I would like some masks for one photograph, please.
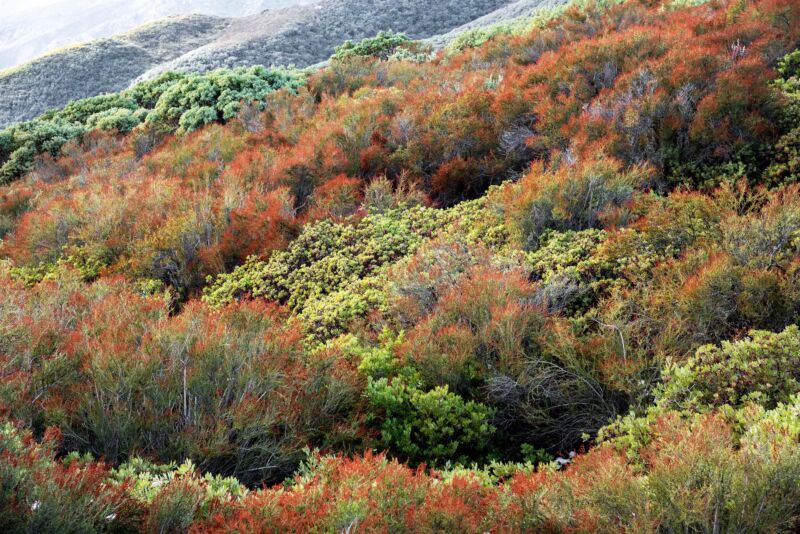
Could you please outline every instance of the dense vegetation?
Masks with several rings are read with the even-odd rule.
[[[697,5],[632,0],[582,5],[502,31],[477,36],[436,55],[392,32],[341,47],[327,67],[301,81],[285,71],[252,104],[250,92],[183,99],[215,85],[205,77],[181,76],[148,98],[127,93],[75,104],[42,119],[73,118],[83,126],[71,141],[35,158],[30,172],[0,188],[0,412],[0,524],[8,531],[295,531],[794,532],[800,525],[800,91],[800,4],[791,0],[714,1]],[[127,98],[150,111],[133,124],[127,134],[102,128],[109,106]]]

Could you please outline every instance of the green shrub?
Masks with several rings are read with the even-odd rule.
[[[772,159],[772,162],[765,172],[765,180],[768,185],[774,186],[800,182],[800,127],[797,127],[781,137],[774,147],[775,153]]]
[[[243,103],[261,102],[267,94],[282,88],[295,91],[305,84],[305,73],[292,68],[268,68],[255,66],[250,68],[222,69],[203,74],[166,73],[153,80],[140,83],[132,88],[116,94],[101,95],[71,102],[60,110],[52,110],[31,121],[13,125],[0,132],[0,184],[15,180],[31,170],[36,155],[45,153],[56,156],[67,142],[93,130],[115,130],[121,132],[129,132],[144,122],[172,131],[189,132],[212,122],[227,121],[237,116]]]
[[[712,345],[702,346],[685,364],[669,366],[664,372],[664,385],[657,394],[659,404],[673,408],[700,412],[724,405],[740,406],[749,402],[755,402],[768,408],[774,407],[777,403],[788,401],[791,396],[800,393],[800,329],[795,325],[791,325],[782,332],[751,331],[748,338],[733,342],[723,342],[720,346]]]
[[[785,271],[800,252],[800,204],[798,200],[800,186],[788,186],[771,192],[766,198],[766,202],[760,211],[743,215],[732,215],[721,224],[723,248],[741,265],[762,269],[777,269]]]
[[[527,264],[532,272],[532,278],[540,283],[540,291],[549,311],[557,313],[562,312],[572,315],[589,309],[608,286],[614,285],[615,280],[621,279],[620,274],[615,272],[613,263],[605,261],[598,253],[599,246],[606,238],[606,233],[601,230],[590,229],[582,231],[553,232],[549,231],[542,235],[539,249],[527,254]]]
[[[276,252],[265,262],[253,257],[229,274],[220,275],[215,282],[204,290],[204,300],[215,307],[245,295],[260,297],[287,304],[305,319],[311,332],[321,339],[335,337],[350,320],[362,316],[383,302],[381,286],[385,284],[374,277],[383,269],[412,252],[434,233],[449,217],[446,212],[420,206],[406,209],[393,209],[369,215],[360,220],[341,223],[323,221],[306,226],[300,236],[292,242],[287,250]]]
[[[132,130],[142,122],[145,113],[125,108],[112,108],[92,115],[86,119],[86,127],[90,130],[113,130],[124,133]]]
[[[4,131],[3,139],[0,143],[0,185],[13,181],[32,169],[35,155],[45,153],[56,155],[63,145],[68,141],[82,135],[85,131],[85,126],[68,122],[60,119],[42,121],[36,120],[11,126]]]
[[[380,429],[382,446],[412,461],[439,464],[445,461],[463,462],[484,450],[495,429],[489,424],[493,412],[484,405],[471,401],[466,401],[443,386],[427,391],[423,391],[399,378],[391,380],[384,378],[374,380],[370,378],[366,393],[372,412],[368,419]]]
[[[756,452],[765,455],[771,453],[770,446],[776,444],[795,446],[800,442],[800,395],[794,395],[786,402],[780,402],[773,410],[766,410],[762,407],[755,407],[749,406],[745,412],[746,429],[741,439],[742,446],[752,448]]]
[[[358,56],[375,57],[386,60],[391,56],[400,48],[409,46],[412,42],[408,37],[401,33],[397,33],[390,31],[381,31],[374,37],[364,39],[356,44],[348,40],[335,48],[332,59],[339,60],[350,57]]]
[[[164,90],[147,118],[148,123],[165,124],[184,132],[192,131],[212,122],[230,120],[238,115],[242,103],[261,102],[268,93],[281,88],[298,89],[304,84],[304,76],[296,70],[255,66],[230,70],[218,70],[205,74],[192,74],[181,78]]]

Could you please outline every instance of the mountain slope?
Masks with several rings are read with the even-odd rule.
[[[207,41],[228,26],[228,20],[197,15],[166,19],[112,39],[103,39],[50,54],[20,67],[0,74],[0,124],[5,125],[9,123],[32,118],[51,108],[63,105],[77,98],[121,90],[128,86],[130,81],[152,66],[176,57]]]
[[[159,67],[145,76],[151,76],[157,72],[174,69],[203,71],[220,67],[233,67],[245,63],[310,65],[328,58],[336,45],[347,39],[361,39],[387,29],[402,32],[415,39],[430,37],[467,23],[509,3],[507,0],[447,0],[433,4],[424,0],[408,0],[401,2],[390,0],[327,0],[304,9],[304,13],[276,32],[260,31],[262,27],[271,23],[274,15],[262,14],[238,20],[218,39],[178,59]]]
[[[62,106],[70,101],[124,88],[138,78],[150,78],[165,70],[206,71],[221,67],[247,66],[255,64],[308,66],[327,59],[336,45],[347,39],[360,39],[388,29],[403,32],[416,39],[426,38],[447,32],[506,6],[518,3],[505,0],[446,0],[432,4],[423,0],[324,0],[318,4],[269,11],[246,17],[224,19],[205,16],[186,16],[167,19],[130,33],[69,48],[38,59],[19,68],[0,73],[0,126],[32,118],[51,108]]]
[[[311,2],[315,0],[81,0],[79,10],[73,0],[39,0],[6,7],[0,20],[0,69],[8,68],[21,64],[47,52],[77,43],[109,37],[168,16],[195,14],[230,17],[244,16],[271,9]]]
[[[441,55],[418,54],[420,46],[388,33],[341,48],[324,67],[293,74],[261,67],[169,76],[127,92],[76,102],[31,124],[0,131],[0,162],[41,152],[29,169],[0,184],[0,521],[3,532],[485,532],[739,532],[771,534],[800,532],[800,14],[798,0],[716,0],[692,7],[683,0],[604,1],[466,36]],[[121,131],[102,125],[142,121]],[[64,145],[72,126],[87,125]]]
[[[518,0],[494,11],[440,35],[427,39],[436,48],[445,46],[464,33],[470,31],[489,27],[516,19],[532,16],[539,12],[565,5],[566,0]]]

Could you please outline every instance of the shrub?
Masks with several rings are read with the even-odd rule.
[[[335,48],[332,59],[339,60],[350,57],[357,56],[371,56],[385,60],[394,54],[399,48],[406,47],[412,44],[411,40],[403,34],[390,31],[382,31],[372,38],[366,38],[356,44],[348,40]]]
[[[778,273],[765,270],[751,270],[735,265],[728,256],[717,256],[712,258],[687,280],[682,289],[681,298],[677,306],[683,326],[694,343],[718,343],[732,337],[738,332],[751,328],[779,330],[792,321],[796,296],[785,284],[792,284]]]
[[[0,135],[0,184],[16,180],[32,169],[35,156],[39,154],[58,155],[65,143],[92,130],[115,130],[121,132],[129,132],[145,121],[156,126],[174,131],[190,132],[212,122],[227,121],[236,117],[243,102],[262,101],[267,94],[284,87],[296,92],[305,82],[305,75],[296,69],[257,67],[220,70],[201,75],[167,73],[117,94],[102,95],[72,102],[60,110],[52,110],[33,120],[8,127]]]
[[[800,252],[800,206],[796,200],[800,188],[791,186],[773,191],[766,199],[766,203],[759,212],[729,217],[722,226],[724,247],[735,259],[739,264],[764,269],[786,269],[788,265]]]
[[[277,481],[293,470],[305,442],[335,440],[337,432],[359,417],[349,389],[363,387],[343,370],[330,371],[330,365],[304,359],[303,333],[288,323],[286,312],[262,302],[233,305],[215,312],[198,303],[187,306],[180,315],[167,319],[164,299],[137,295],[128,285],[99,281],[84,288],[79,280],[62,278],[59,283],[41,283],[29,290],[6,281],[7,296],[0,310],[4,327],[0,339],[3,366],[16,377],[2,382],[0,401],[5,412],[39,430],[52,423],[64,430],[64,448],[90,452],[114,462],[125,461],[134,451],[164,462],[192,458],[205,470],[239,477],[244,482]]]
[[[459,396],[448,391],[447,386],[437,387],[429,391],[423,391],[399,379],[388,380],[384,378],[370,381],[365,392],[373,412],[368,418],[380,429],[382,446],[413,462],[427,462],[434,465],[447,461],[463,462],[484,450],[494,430],[490,423],[492,412],[487,406],[471,401],[465,401]]]
[[[611,210],[622,207],[633,198],[633,192],[647,184],[647,172],[643,169],[634,169],[628,172],[620,171],[620,165],[607,159],[594,162],[579,163],[575,166],[566,165],[552,173],[547,173],[541,165],[537,167],[524,179],[506,190],[506,207],[509,225],[518,244],[527,250],[534,250],[539,247],[541,236],[548,230],[583,230],[601,227],[601,215]]]
[[[800,393],[800,377],[797,373],[800,350],[800,330],[794,324],[779,333],[752,330],[747,338],[733,342],[723,342],[720,346],[708,345],[699,348],[694,355],[682,364],[674,364],[665,369],[663,379],[665,384],[658,394],[658,402],[666,407],[698,412],[725,405],[741,406],[750,402],[755,402],[769,409],[774,408],[777,403],[788,401],[792,395]]]
[[[230,120],[237,116],[242,102],[262,101],[267,94],[283,87],[296,91],[304,82],[304,76],[293,70],[257,66],[248,68],[239,68],[231,70],[218,70],[204,75],[188,75],[182,77],[163,91],[152,110],[147,116],[147,122],[168,125],[183,132],[189,132],[213,122]]]
[[[311,331],[323,340],[337,335],[350,319],[363,316],[383,300],[376,288],[377,281],[370,278],[392,263],[413,251],[448,218],[448,214],[429,208],[416,207],[405,210],[397,209],[369,215],[360,220],[338,222],[324,221],[306,226],[301,234],[286,250],[275,253],[266,261],[251,259],[228,275],[222,275],[204,291],[204,301],[217,306],[246,295],[285,303],[302,316],[307,318]]]
[[[47,431],[41,444],[35,441],[30,434],[15,427],[6,421],[0,428],[0,456],[2,460],[0,475],[2,494],[0,501],[0,524],[7,533],[42,531],[58,533],[77,532],[137,532],[145,512],[122,488],[106,483],[108,472],[105,465],[72,456],[61,461],[55,459],[55,450],[59,445],[58,432]]]

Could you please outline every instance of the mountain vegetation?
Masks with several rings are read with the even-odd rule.
[[[7,532],[796,532],[800,524],[800,5],[795,0],[586,1],[510,24],[472,31],[443,51],[389,30],[333,48],[327,66],[313,71],[258,67],[199,74],[169,73],[116,94],[81,100],[0,133],[0,288],[0,526]]]

